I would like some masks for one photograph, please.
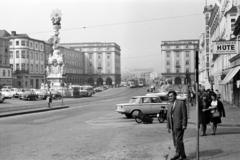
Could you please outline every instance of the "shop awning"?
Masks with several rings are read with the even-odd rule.
[[[238,72],[240,70],[240,66],[236,66],[238,67],[235,67],[231,69],[230,70],[225,77],[221,82],[220,84],[224,84],[223,85],[228,83]]]

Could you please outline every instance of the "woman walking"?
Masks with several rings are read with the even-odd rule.
[[[221,124],[221,117],[225,117],[225,112],[224,107],[221,101],[218,99],[216,94],[214,93],[212,93],[211,96],[211,106],[209,107],[211,115],[210,121],[212,122],[212,128],[213,132],[212,135],[215,135],[216,134],[217,126],[220,122]]]
[[[202,136],[206,136],[207,124],[209,124],[210,120],[210,112],[209,110],[210,102],[208,98],[208,96],[206,92],[204,92],[201,97],[200,99],[199,106],[199,123],[201,127],[202,133],[201,137]]]

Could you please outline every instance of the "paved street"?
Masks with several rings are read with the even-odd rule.
[[[113,88],[97,94],[89,99],[76,99],[77,103],[73,103],[74,100],[69,100],[72,104],[69,108],[47,112],[43,112],[0,118],[0,125],[1,129],[0,134],[0,159],[9,160],[40,160],[44,159],[49,160],[133,160],[164,160],[164,156],[173,153],[171,137],[167,132],[166,127],[166,123],[160,124],[155,118],[153,124],[138,124],[132,119],[127,119],[122,115],[115,112],[115,104],[128,101],[129,97],[136,95],[142,95],[146,93],[146,89]],[[240,132],[239,109],[226,105],[225,106],[227,117],[219,128],[216,136],[210,135],[211,131],[210,126],[208,126],[208,136],[204,137],[200,137],[200,160],[210,160],[214,159],[219,160],[224,159],[235,160],[239,159],[240,142],[239,137]],[[185,136],[186,153],[190,159],[194,159],[196,148],[196,140],[195,111],[191,106],[189,124]]]

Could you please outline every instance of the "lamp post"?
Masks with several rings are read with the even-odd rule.
[[[195,51],[195,78],[196,94],[196,120],[197,132],[196,143],[197,141],[196,146],[196,159],[199,160],[199,77],[198,73],[199,67],[198,69],[199,61],[199,56],[198,54],[199,52],[197,48]]]

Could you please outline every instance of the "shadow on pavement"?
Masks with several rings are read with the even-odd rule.
[[[219,128],[216,133],[216,137],[218,135],[227,135],[236,134],[240,134],[240,128],[238,127],[233,127],[229,128]]]
[[[240,124],[229,124],[223,123],[225,124],[219,124],[219,126],[228,127],[239,127],[240,129]]]
[[[215,156],[219,154],[223,153],[223,150],[219,149],[211,149],[213,150],[208,150],[200,151],[199,156],[200,157],[209,157],[209,158],[213,156]],[[196,152],[192,152],[194,153],[190,153],[188,156],[188,160],[194,160],[196,157]]]

